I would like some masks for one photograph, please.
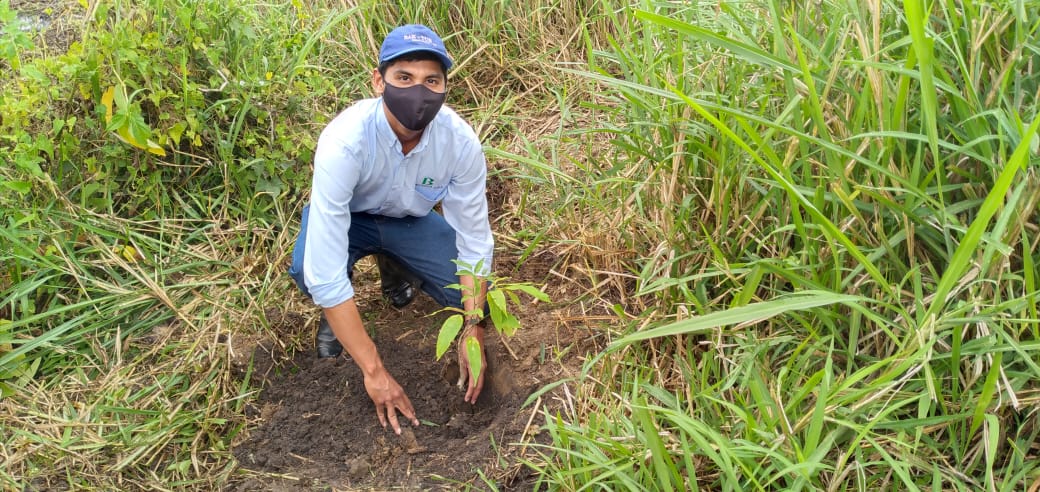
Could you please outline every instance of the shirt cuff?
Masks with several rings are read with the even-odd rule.
[[[310,291],[313,301],[319,306],[323,308],[330,308],[338,305],[354,297],[355,292],[350,281],[343,284],[337,285],[327,285],[315,287],[307,287]]]

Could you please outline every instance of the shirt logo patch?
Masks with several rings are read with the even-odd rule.
[[[427,186],[433,186],[435,182],[433,178],[429,177],[424,177],[421,182],[422,185]]]

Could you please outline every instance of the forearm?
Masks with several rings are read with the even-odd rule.
[[[475,316],[477,320],[482,319],[486,302],[487,286],[485,279],[471,275],[460,275],[460,283],[463,287],[463,308],[468,313],[481,313]],[[467,318],[472,318],[468,315]]]
[[[459,374],[458,387],[467,389],[463,400],[475,405],[482,390],[485,379],[485,373],[483,369],[486,365],[484,351],[485,325],[483,321],[487,290],[487,282],[482,278],[471,275],[461,275],[459,284],[463,286],[463,306],[466,312],[466,326],[458,344],[459,362]],[[479,355],[475,359],[471,359],[473,347],[470,342],[476,340]],[[470,384],[465,385],[468,379]]]
[[[374,343],[365,330],[358,310],[353,298],[333,307],[324,309],[325,315],[333,332],[365,375],[369,376],[383,369],[383,364]]]

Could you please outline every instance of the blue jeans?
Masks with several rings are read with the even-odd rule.
[[[422,282],[422,290],[442,306],[462,308],[461,290],[445,288],[447,285],[459,283],[456,264],[451,261],[457,258],[456,233],[440,214],[431,211],[427,216],[396,218],[364,213],[352,213],[350,227],[348,232],[349,244],[348,275],[352,278],[354,264],[363,257],[374,254],[382,254],[397,262]],[[289,273],[303,293],[311,297],[303,279],[303,264],[309,208],[308,204],[302,211],[301,228],[294,247]]]

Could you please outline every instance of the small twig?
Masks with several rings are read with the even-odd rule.
[[[223,74],[224,69],[219,69],[215,71],[223,79],[223,83],[219,87],[215,89],[211,88],[199,88],[199,91],[205,93],[215,92],[219,92],[223,91],[228,84],[229,83],[227,77]]]
[[[514,359],[514,361],[519,361],[518,357],[510,346],[506,341],[506,337],[502,336],[500,336],[500,340],[501,340],[503,345]]]
[[[570,411],[570,415],[575,418],[577,418],[577,414],[574,406],[573,397],[570,392],[567,383],[562,384],[562,385],[566,399],[567,406]]]
[[[525,453],[527,445],[528,444],[525,440],[527,434],[531,424],[535,416],[538,412],[542,400],[542,396],[539,396],[533,409],[531,414],[524,427],[524,429],[520,437],[520,440],[523,444],[520,451],[520,455],[523,456]]]
[[[289,474],[276,473],[268,472],[263,472],[261,473],[263,476],[274,477],[296,481],[300,481],[302,478]]]
[[[349,396],[349,391],[346,391],[341,398],[337,403],[337,407],[341,405],[342,405],[343,401]],[[349,387],[350,383],[349,380],[345,381],[345,387],[349,389]]]

